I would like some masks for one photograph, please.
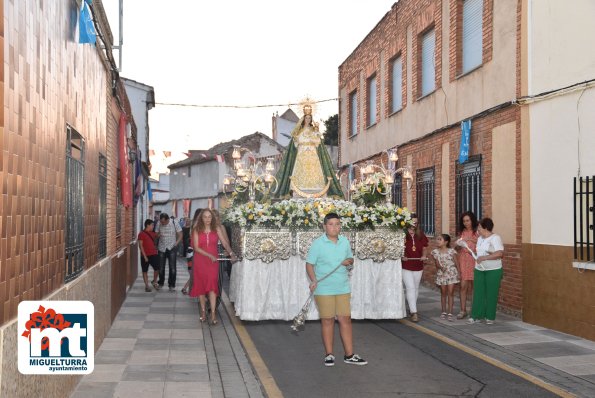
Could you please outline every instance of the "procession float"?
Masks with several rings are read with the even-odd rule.
[[[332,211],[341,216],[342,234],[348,238],[356,261],[351,272],[351,299],[352,319],[396,319],[405,317],[405,305],[401,277],[401,258],[404,248],[404,232],[410,224],[411,216],[409,211],[391,203],[392,186],[395,175],[401,174],[409,189],[411,185],[411,170],[407,167],[396,170],[396,149],[388,150],[388,165],[367,164],[356,169],[358,179],[351,173],[345,186],[349,200],[345,199],[341,182],[344,175],[337,175],[316,123],[313,119],[313,104],[307,103],[302,106],[303,113],[291,134],[291,138],[277,172],[272,158],[258,160],[248,149],[237,147],[233,150],[234,175],[225,175],[223,183],[231,192],[230,205],[223,213],[224,221],[232,225],[231,247],[241,260],[232,267],[229,295],[238,317],[243,320],[290,320],[299,312],[310,295],[305,267],[305,259],[312,241],[323,233],[322,227],[324,216]],[[316,305],[307,309],[306,319],[319,319]]]

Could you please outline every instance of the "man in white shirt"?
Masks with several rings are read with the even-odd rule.
[[[159,237],[158,248],[158,252],[160,263],[159,277],[158,286],[153,286],[158,290],[164,285],[165,279],[165,264],[167,259],[169,266],[169,272],[168,281],[169,291],[172,292],[175,290],[176,277],[177,247],[183,236],[182,230],[178,223],[176,223],[174,218],[170,218],[165,212],[160,215],[160,220],[155,229]]]

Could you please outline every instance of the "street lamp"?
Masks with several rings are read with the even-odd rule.
[[[372,161],[368,161],[364,166],[353,165],[360,169],[360,178],[352,180],[349,187],[350,193],[353,194],[359,190],[370,193],[375,191],[386,197],[386,200],[389,204],[392,200],[392,187],[396,175],[401,174],[406,182],[407,190],[411,189],[413,179],[412,168],[408,165],[395,170],[396,162],[398,161],[397,148],[391,148],[386,150],[388,162],[388,166],[374,164]]]
[[[234,144],[232,154],[234,170],[234,174],[225,174],[223,180],[224,192],[228,186],[232,187],[234,191],[240,193],[248,191],[249,201],[255,201],[257,191],[265,195],[276,192],[278,188],[278,182],[273,173],[275,169],[274,158],[270,157],[266,158],[266,163],[260,160],[257,160],[253,153],[248,149]],[[246,164],[242,158],[244,154],[248,154],[248,160]]]

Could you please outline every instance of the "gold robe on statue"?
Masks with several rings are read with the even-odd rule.
[[[322,168],[317,151],[317,147],[321,144],[321,134],[309,126],[305,126],[294,138],[294,144],[298,150],[292,175],[292,183],[298,188],[303,191],[317,192],[322,190],[327,185],[324,177]]]

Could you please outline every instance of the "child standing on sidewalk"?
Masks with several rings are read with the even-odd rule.
[[[453,314],[454,288],[455,284],[459,283],[459,267],[457,259],[456,251],[450,247],[451,237],[447,234],[442,234],[437,236],[436,240],[438,248],[434,249],[431,253],[435,260],[435,264],[437,269],[436,278],[436,284],[441,288],[441,304],[442,312],[440,316],[441,319],[448,319],[450,322],[454,320]],[[448,299],[448,310],[447,307],[447,297]]]

